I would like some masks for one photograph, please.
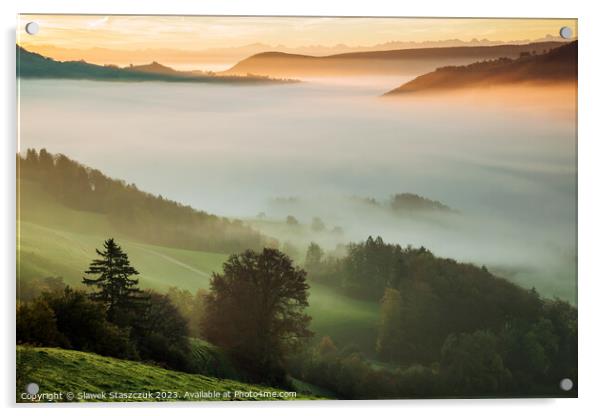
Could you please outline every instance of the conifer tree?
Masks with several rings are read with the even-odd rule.
[[[128,311],[139,305],[142,300],[141,291],[138,287],[139,280],[131,277],[139,274],[138,270],[131,266],[127,255],[112,237],[104,242],[103,246],[104,250],[96,250],[97,254],[102,258],[93,260],[88,269],[84,272],[88,275],[95,275],[99,277],[95,278],[83,277],[83,283],[89,286],[95,286],[98,290],[89,294],[92,300],[98,301],[104,303],[107,309],[107,316],[110,321],[114,321],[118,310]]]

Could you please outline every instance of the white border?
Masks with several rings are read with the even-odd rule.
[[[280,404],[252,403],[130,405],[126,408],[112,405],[89,406],[85,409],[69,406],[37,408],[41,414],[91,414],[106,415],[107,411],[118,414],[138,415],[159,414],[169,411],[188,414],[220,411],[264,414],[295,414],[344,412],[351,415],[362,415],[371,410],[393,414],[408,413],[458,415],[501,415],[530,413],[551,415],[594,414],[601,408],[598,398],[601,372],[600,324],[602,297],[602,276],[599,271],[598,260],[601,243],[601,226],[602,207],[600,185],[602,159],[600,125],[600,73],[601,16],[594,1],[532,1],[508,0],[495,2],[462,0],[397,2],[391,0],[351,1],[298,0],[294,2],[259,0],[194,1],[190,0],[150,0],[142,1],[105,0],[93,2],[58,0],[22,0],[17,3],[1,2],[3,31],[1,77],[3,84],[1,106],[3,135],[0,167],[1,219],[0,259],[3,302],[1,307],[5,332],[0,343],[2,351],[2,373],[0,377],[0,392],[3,407],[9,407],[8,415],[21,411],[14,407],[14,350],[15,197],[14,164],[16,149],[16,112],[14,62],[16,13],[75,13],[166,14],[303,15],[469,17],[554,17],[579,19],[579,281],[579,376],[580,398],[559,400],[463,400],[360,402],[300,402]],[[24,407],[26,415],[36,407]]]

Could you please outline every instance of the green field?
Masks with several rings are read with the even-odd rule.
[[[95,256],[95,248],[100,248],[105,238],[112,237],[114,232],[104,236],[59,230],[29,222],[19,221],[18,276],[24,279],[51,276],[61,276],[67,284],[80,285],[84,271]],[[118,242],[128,254],[132,263],[140,273],[140,283],[143,287],[163,291],[172,285],[195,292],[199,288],[208,288],[212,271],[219,271],[227,256],[223,254],[210,253],[149,245],[118,238]]]
[[[255,400],[310,399],[314,397],[298,394],[294,397],[289,393],[273,388],[248,384],[230,380],[172,371],[155,366],[136,362],[105,357],[90,353],[54,348],[37,348],[18,346],[17,351],[17,368],[20,384],[17,388],[17,402],[32,402],[29,398],[20,396],[28,383],[36,383],[40,386],[39,394],[61,392],[63,396],[55,401],[138,401],[213,400]],[[221,392],[222,398],[206,397],[207,393]],[[144,393],[147,395],[128,396],[127,393]],[[236,391],[247,393],[243,396],[235,397]],[[268,398],[264,395],[256,396],[262,392],[270,392]],[[73,400],[66,396],[68,391],[74,395]],[[230,398],[222,397],[227,391],[231,394]],[[110,392],[120,393],[111,397]],[[106,397],[99,396],[104,391]],[[84,397],[83,392],[91,395]]]
[[[114,237],[128,254],[132,263],[140,273],[139,279],[141,287],[163,291],[173,285],[194,292],[200,288],[208,289],[211,272],[220,271],[223,263],[227,258],[226,254],[204,252],[151,245],[129,239],[112,226],[105,216],[95,213],[73,210],[58,203],[36,184],[24,182],[20,186],[17,258],[17,275],[23,280],[54,276],[61,276],[66,283],[75,287],[81,287],[83,272],[96,256],[95,249],[100,247],[106,238]],[[334,290],[316,283],[311,283],[308,313],[313,317],[311,328],[318,336],[329,335],[338,345],[355,344],[367,353],[373,351],[378,312],[378,303],[356,300],[340,294]]]

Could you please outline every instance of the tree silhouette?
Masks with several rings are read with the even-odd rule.
[[[206,310],[203,319],[204,332],[209,340],[230,352],[239,363],[244,368],[260,381],[278,384],[284,380],[283,362],[287,355],[301,345],[302,340],[311,336],[308,326],[311,318],[303,312],[308,305],[308,285],[306,281],[306,272],[298,267],[293,266],[291,259],[285,254],[276,249],[264,248],[260,253],[248,250],[241,254],[232,255],[224,265],[222,274],[214,274],[211,281],[211,292],[207,298]]]
[[[139,281],[129,277],[140,274],[137,270],[131,266],[127,254],[115,242],[112,237],[104,242],[102,251],[96,248],[96,253],[102,258],[93,260],[88,269],[84,272],[88,275],[97,275],[97,278],[83,278],[83,284],[90,286],[94,286],[99,289],[95,292],[90,293],[89,297],[93,300],[101,302],[105,304],[107,311],[107,316],[109,321],[114,321],[118,310],[127,310],[139,305],[142,299],[141,291],[137,286]]]
[[[324,253],[323,249],[315,242],[311,242],[307,249],[305,262],[305,266],[309,273],[313,273],[319,269]]]

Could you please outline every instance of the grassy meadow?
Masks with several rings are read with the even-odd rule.
[[[70,400],[65,397],[64,401],[153,401],[200,400],[193,395],[202,392],[230,392],[233,396],[235,391],[256,393],[261,392],[282,392],[274,388],[248,384],[236,381],[174,371],[147,364],[101,356],[96,354],[56,348],[36,348],[17,346],[17,361],[28,382],[37,382],[41,387],[38,394],[56,392],[85,392],[93,395],[105,392],[159,392],[168,393],[172,396],[161,399],[149,398],[115,398],[90,396],[84,399],[76,397]],[[248,398],[233,397],[229,398],[207,398],[204,400],[269,400],[273,398]],[[306,395],[296,394],[296,399],[311,399]]]

